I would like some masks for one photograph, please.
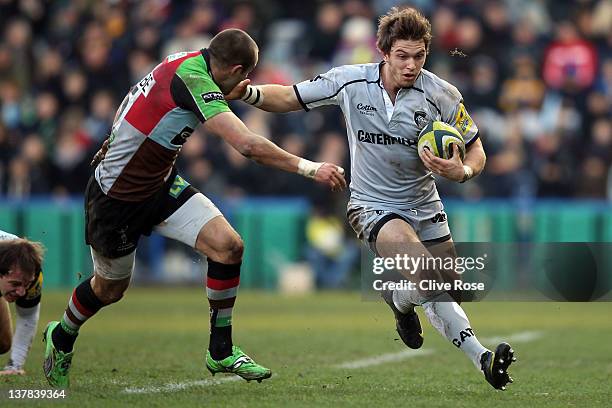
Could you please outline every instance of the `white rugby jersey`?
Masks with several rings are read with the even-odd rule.
[[[351,202],[402,209],[415,207],[440,200],[432,173],[426,169],[417,152],[418,133],[428,122],[436,120],[451,124],[462,134],[467,146],[478,138],[478,130],[464,107],[461,95],[457,88],[423,68],[412,87],[399,89],[392,115],[389,119],[385,102],[386,92],[382,85],[380,72],[384,63],[376,63],[340,66],[309,80],[293,85],[296,95],[305,111],[324,105],[338,105],[342,110],[346,121],[351,163]]]
[[[18,239],[18,237],[16,235],[0,230],[0,241],[5,240],[9,240]]]

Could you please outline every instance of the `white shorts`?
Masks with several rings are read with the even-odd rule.
[[[366,205],[359,203],[349,202],[347,210],[347,215],[349,223],[356,233],[358,238],[363,242],[375,253],[377,235],[384,224],[392,219],[397,218],[404,220],[413,228],[421,242],[442,242],[448,240],[451,236],[446,213],[445,214],[444,207],[440,201],[435,202],[408,209],[396,209],[383,206],[378,206]]]
[[[191,197],[169,217],[153,228],[154,231],[165,237],[173,239],[184,243],[195,249],[195,247],[198,235],[201,230],[208,222],[222,214],[214,204],[205,196],[201,193],[197,193]],[[125,256],[117,258],[106,258],[91,247],[91,251],[94,267],[94,273],[105,279],[112,280],[121,280],[130,278],[133,270],[135,257],[135,251]]]

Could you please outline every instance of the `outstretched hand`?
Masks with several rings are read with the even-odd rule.
[[[327,184],[334,192],[341,191],[345,189],[347,185],[344,175],[345,173],[343,168],[334,164],[325,162],[319,168],[316,173],[314,177],[315,181],[323,184]]]
[[[228,100],[234,100],[241,99],[244,94],[245,94],[247,87],[250,83],[250,79],[245,79],[237,84],[228,94],[224,95],[225,99]]]
[[[453,144],[453,156],[449,159],[443,159],[436,156],[427,148],[423,149],[419,154],[425,166],[431,171],[448,179],[459,182],[463,180],[464,174],[463,163],[460,157],[459,149],[456,144]]]
[[[98,165],[104,158],[109,148],[110,141],[110,137],[108,137],[103,143],[101,147],[97,152],[92,160],[90,164],[90,166],[94,167]]]
[[[0,376],[5,375],[25,375],[25,371],[23,369],[11,368],[6,368],[1,371],[0,372]]]

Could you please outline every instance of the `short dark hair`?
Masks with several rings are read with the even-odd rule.
[[[44,248],[42,244],[24,239],[18,238],[16,239],[0,241],[0,276],[6,276],[12,268],[17,267],[25,274],[36,277],[41,271],[44,253]]]
[[[431,31],[431,24],[419,11],[413,8],[404,8],[392,7],[388,13],[380,18],[377,33],[377,47],[385,54],[389,54],[393,43],[397,40],[409,40],[413,41],[424,40],[426,51],[428,51],[432,36]]]
[[[208,50],[214,60],[223,66],[242,65],[244,70],[251,70],[255,67],[258,48],[254,40],[245,31],[238,29],[226,29],[214,36],[209,45]]]

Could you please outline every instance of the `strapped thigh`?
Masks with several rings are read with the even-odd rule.
[[[135,258],[135,251],[134,251],[127,255],[117,258],[109,258],[104,256],[99,253],[92,247],[90,247],[95,274],[107,280],[123,280],[131,277],[134,266]]]
[[[202,193],[198,192],[189,197],[185,202],[163,221],[154,227],[154,231],[164,236],[184,243],[195,249],[195,247],[198,235],[203,226],[207,224],[212,219],[223,215],[216,206],[205,196]]]

